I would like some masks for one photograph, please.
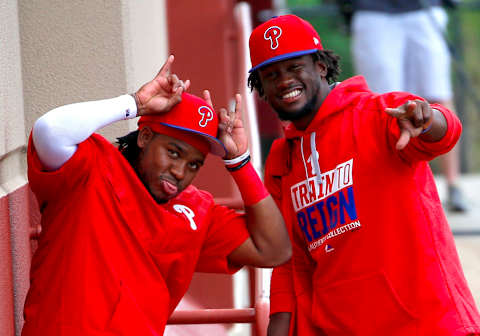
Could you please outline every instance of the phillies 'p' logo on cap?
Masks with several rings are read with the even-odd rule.
[[[222,157],[226,154],[225,146],[217,139],[217,134],[219,121],[217,115],[212,107],[203,99],[194,95],[183,92],[181,102],[174,106],[169,112],[160,114],[146,115],[142,116],[138,122],[139,129],[149,126],[155,132],[173,137],[179,139],[188,143],[195,147],[205,154],[209,152]]]
[[[265,22],[254,29],[250,37],[249,43],[252,68],[248,71],[250,72],[274,62],[309,54],[323,49],[320,37],[311,24],[297,16],[293,15],[284,15],[275,17]]]
[[[264,34],[264,39],[269,40],[270,40],[271,45],[271,49],[275,49],[277,48],[279,44],[278,40],[281,35],[282,35],[282,29],[276,26],[272,26],[266,30]]]
[[[202,117],[200,121],[199,122],[199,126],[204,127],[206,127],[209,121],[213,120],[214,116],[214,112],[207,106],[201,106],[200,108],[199,106],[198,112],[201,116]]]

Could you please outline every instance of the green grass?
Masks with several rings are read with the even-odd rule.
[[[463,45],[462,49],[465,63],[465,69],[468,78],[473,87],[473,91],[476,93],[478,101],[480,98],[480,71],[478,64],[480,57],[480,9],[478,10],[463,10],[460,12],[461,32],[461,41]],[[468,149],[469,167],[471,171],[480,172],[480,135],[478,131],[480,128],[480,108],[469,94],[465,96],[465,106],[466,123],[464,123],[464,128],[467,127],[468,141],[469,148]]]

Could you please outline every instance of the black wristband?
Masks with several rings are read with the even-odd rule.
[[[238,170],[245,166],[250,160],[250,156],[249,156],[238,165],[233,167],[230,167],[226,166],[226,168],[229,172],[233,172]]]

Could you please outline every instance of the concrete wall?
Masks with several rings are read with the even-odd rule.
[[[127,0],[121,2],[113,0],[97,1],[79,1],[45,0],[41,1],[19,0],[19,14],[22,52],[23,82],[26,116],[26,130],[30,130],[35,120],[43,114],[56,106],[74,102],[111,97],[130,92],[153,75],[165,59],[167,49],[164,1],[145,1],[139,2]],[[110,126],[102,132],[111,140],[133,127],[126,122]]]

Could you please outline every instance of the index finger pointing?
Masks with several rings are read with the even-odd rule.
[[[213,102],[212,104],[211,96],[209,90],[204,90],[203,93],[204,99],[207,103],[209,105],[212,107],[213,107]]]
[[[241,119],[242,119],[242,99],[241,95],[237,93],[235,96],[235,110],[236,118]]]
[[[396,148],[397,150],[401,150],[404,149],[410,140],[411,136],[409,132],[405,129],[401,131],[400,136],[396,144]]]
[[[405,111],[403,109],[397,108],[385,108],[385,110],[384,111],[391,116],[397,118],[405,114]]]
[[[174,56],[172,55],[170,55],[162,66],[161,68],[155,77],[155,78],[160,77],[166,76],[170,74],[170,72],[171,66],[174,60]]]

